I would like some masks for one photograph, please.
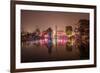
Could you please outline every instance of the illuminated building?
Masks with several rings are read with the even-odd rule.
[[[66,26],[65,30],[66,34],[67,35],[71,35],[73,30],[72,27],[73,26]]]

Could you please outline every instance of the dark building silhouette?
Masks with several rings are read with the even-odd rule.
[[[51,54],[52,52],[53,43],[52,42],[52,32],[53,32],[51,28],[50,27],[47,29],[48,39],[47,47],[48,49],[48,53]]]
[[[80,53],[80,58],[83,59],[89,59],[89,20],[86,20],[84,19],[79,21],[80,26],[80,30],[81,40]]]

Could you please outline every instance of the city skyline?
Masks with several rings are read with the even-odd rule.
[[[89,25],[89,15],[88,13],[84,13],[66,12],[62,12],[44,11],[37,11],[21,10],[21,62],[36,62],[49,61],[72,60],[85,59],[89,59]],[[25,32],[26,32],[26,34],[22,34]]]
[[[40,29],[40,31],[42,31],[47,30],[45,29],[50,27],[54,30],[56,25],[57,27],[58,25],[58,30],[62,30],[65,29],[65,26],[69,26],[69,25],[73,27],[74,29],[76,25],[74,24],[77,24],[80,19],[85,19],[89,20],[89,14],[87,13],[79,13],[69,12],[71,13],[67,12],[52,12],[48,11],[50,12],[46,11],[35,11],[25,10],[21,10],[21,31],[24,32],[22,31],[27,32],[32,32],[36,30],[36,28]]]

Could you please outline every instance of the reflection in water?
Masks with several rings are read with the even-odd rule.
[[[70,51],[72,51],[72,47],[71,42],[67,42],[66,45],[66,51],[72,52]]]
[[[48,40],[47,45],[49,55],[50,54],[52,53],[52,45],[53,47],[52,40],[52,29],[50,28],[47,29],[48,36]]]
[[[48,50],[48,53],[51,54],[52,52],[52,46],[53,48],[52,40],[48,40],[47,46]]]
[[[85,30],[85,28],[87,28],[89,27],[84,27],[84,30],[82,26],[81,25],[80,27],[74,30],[73,31],[72,26],[67,26],[65,27],[65,31],[59,31],[57,30],[57,26],[55,26],[55,30],[52,30],[50,27],[46,30],[42,32],[41,33],[39,29],[36,29],[36,31],[32,33],[24,35],[21,36],[21,41],[22,53],[20,54],[22,54],[21,58],[22,56],[22,61],[20,62],[32,62],[30,61],[35,62],[43,61],[62,60],[70,60],[85,59],[89,59],[89,36],[87,35],[89,35],[88,31],[89,33],[88,29]],[[81,27],[81,29],[79,28]]]

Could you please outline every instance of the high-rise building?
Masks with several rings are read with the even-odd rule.
[[[73,30],[72,27],[73,26],[66,26],[65,29],[65,31],[67,35],[71,35]]]

